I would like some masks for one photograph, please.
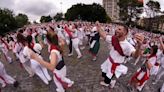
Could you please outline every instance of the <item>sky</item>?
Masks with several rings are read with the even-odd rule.
[[[33,21],[34,20],[38,20],[39,22],[40,17],[43,15],[47,16],[48,15],[54,16],[56,13],[61,12],[66,13],[67,9],[68,9],[73,5],[78,3],[91,4],[95,2],[96,3],[98,3],[102,5],[102,0],[0,0],[0,8],[10,8],[8,9],[13,10],[15,15],[19,14],[17,13],[22,13],[27,15],[29,19],[29,20]],[[162,10],[164,10],[164,0],[156,0],[160,2]]]

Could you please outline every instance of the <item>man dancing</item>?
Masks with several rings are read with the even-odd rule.
[[[136,58],[141,53],[140,48],[144,39],[144,36],[141,34],[135,34],[135,38],[137,42],[136,47],[135,49],[126,39],[126,37],[128,33],[128,28],[124,25],[120,24],[117,28],[114,36],[107,35],[104,30],[103,32],[101,28],[99,25],[98,31],[100,35],[106,42],[111,43],[112,41],[112,47],[109,53],[109,57],[107,59],[101,66],[102,72],[102,76],[104,79],[104,81],[101,81],[100,84],[105,86],[109,86],[109,84],[111,84],[111,88],[113,88],[116,82],[116,79],[114,78],[118,78],[122,75],[120,74],[126,74],[128,69],[125,65],[123,65],[126,56],[132,56]]]

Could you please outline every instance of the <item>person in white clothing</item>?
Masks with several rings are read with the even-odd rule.
[[[34,59],[30,59],[31,63],[31,68],[34,72],[37,76],[38,74],[38,78],[39,76],[40,78],[44,83],[48,85],[49,83],[50,80],[51,82],[51,78],[49,74],[48,73],[47,68],[46,68],[39,63],[35,60]],[[38,57],[42,59],[41,54],[42,47],[41,46],[39,43],[35,43],[33,47],[30,46],[30,50],[31,48],[37,55],[38,53]],[[32,36],[27,36],[27,39],[29,46],[32,41]],[[29,56],[27,55],[28,53],[28,49],[25,49],[23,52],[24,55]]]
[[[101,66],[102,74],[103,79],[104,77],[104,81],[101,81],[100,84],[105,86],[109,86],[109,84],[111,84],[111,88],[113,88],[116,82],[116,78],[119,78],[122,74],[126,74],[128,69],[129,68],[124,65],[123,65],[125,57],[128,56],[139,57],[137,56],[141,53],[140,48],[144,39],[144,36],[141,34],[137,34],[136,33],[135,38],[137,42],[136,50],[126,39],[126,37],[128,33],[128,28],[124,25],[120,24],[117,28],[114,36],[106,35],[106,32],[103,31],[100,25],[99,24],[98,31],[100,35],[105,41],[111,43],[112,41],[112,47],[109,53],[109,57],[107,59]]]
[[[0,47],[5,57],[6,61],[9,61],[7,62],[12,63],[13,62],[11,57],[9,55],[9,48],[10,50],[8,43],[6,42],[1,38],[0,41]]]
[[[77,25],[72,25],[72,30],[71,28],[72,36],[72,40],[71,38],[72,42],[72,45],[76,52],[78,56],[77,57],[78,59],[82,57],[82,56],[81,52],[79,48],[79,44],[80,40],[79,41],[78,34]]]
[[[34,76],[34,72],[31,68],[31,63],[29,62],[30,60],[30,58],[22,52],[26,51],[26,49],[29,49],[28,46],[27,40],[26,37],[25,37],[20,33],[18,33],[17,36],[18,45],[16,46],[18,46],[17,49],[18,56],[21,64],[25,69],[28,73],[29,75],[29,77],[33,77]]]
[[[13,84],[15,86],[13,87],[18,87],[19,84],[18,81],[17,81],[9,75],[7,74],[3,64],[0,60],[0,82],[2,85],[2,87],[6,87],[8,83],[9,84]]]
[[[40,58],[37,57],[39,56],[32,51],[30,51],[31,53],[29,56],[33,59],[40,63],[41,65],[45,66],[45,67],[53,72],[53,75],[54,81],[57,87],[56,91],[59,92],[65,92],[65,89],[70,87],[72,86],[74,82],[67,78],[66,77],[66,67],[64,63],[64,60],[62,55],[62,51],[59,45],[59,44],[58,40],[59,42],[57,35],[53,32],[48,32],[46,38],[47,36],[47,40],[50,46],[49,45],[50,58],[50,62],[47,62]]]

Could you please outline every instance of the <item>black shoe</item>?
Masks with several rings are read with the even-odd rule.
[[[19,86],[19,82],[17,81],[15,81],[13,85],[15,85],[13,86],[17,88]]]
[[[160,89],[159,87],[157,92],[160,92],[161,87]]]

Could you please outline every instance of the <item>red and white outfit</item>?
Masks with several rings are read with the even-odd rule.
[[[50,80],[51,82],[51,78],[47,70],[47,68],[46,68],[39,63],[35,60],[34,59],[30,59],[31,63],[31,67],[34,72],[44,83],[48,85],[49,83]],[[37,53],[39,58],[42,58],[41,55],[38,55],[42,52],[40,52],[42,49],[41,45],[37,43],[36,43],[33,48],[36,52]]]
[[[20,51],[19,57],[21,58],[19,58],[22,64],[25,69],[29,74],[29,75],[31,78],[34,74],[34,72],[32,68],[31,67],[30,57],[29,48],[28,46],[25,46],[21,52]]]
[[[136,88],[140,91],[141,91],[145,84],[148,80],[150,76],[149,70],[147,68],[146,71],[144,71],[140,68],[139,68],[132,78],[131,81],[131,83],[135,83]]]
[[[117,42],[121,45],[120,46],[122,49],[123,54],[126,55],[126,56],[124,56],[119,53],[114,47],[113,44],[109,53],[109,59],[108,57],[105,61],[101,66],[101,69],[103,73],[105,73],[108,78],[111,79],[113,75],[115,75],[117,79],[118,78],[123,74],[126,74],[128,70],[128,67],[127,67],[121,63],[124,63],[124,61],[127,55],[128,56],[131,56],[132,52],[135,52],[135,48],[125,39],[126,40],[122,41]],[[111,43],[112,41],[112,37],[114,36],[111,36],[107,35],[106,40],[106,42]]]
[[[57,69],[57,68],[53,70],[53,74],[54,74],[53,78],[55,83],[57,87],[56,91],[59,92],[65,92],[65,88],[71,87],[74,82],[67,78],[66,77],[66,67],[64,64],[61,68],[60,66],[61,69]],[[55,46],[51,45],[49,49],[51,50],[49,50],[50,52],[50,57],[52,53],[55,53],[57,56],[57,64],[61,63],[62,61],[64,63],[61,53],[60,53],[58,49],[57,51],[57,48]],[[50,58],[51,60],[51,57]]]
[[[2,62],[0,60],[0,82],[2,85],[2,87],[4,87],[8,84],[14,84],[15,81],[16,83],[16,80],[6,73],[6,71]]]
[[[148,64],[149,62],[152,66],[150,70],[150,75],[156,75],[158,72],[159,67],[159,63],[157,61],[157,56],[155,55],[151,56],[149,56],[148,59]]]
[[[72,33],[72,40],[71,38],[72,42],[72,45],[76,52],[78,56],[77,57],[77,58],[81,58],[82,56],[81,52],[79,48],[80,39],[78,37],[78,33],[77,29],[72,29],[75,31],[73,32]]]
[[[6,60],[10,63],[12,62],[12,58],[8,55],[9,53],[8,54],[9,48],[8,44],[4,41],[4,42],[1,41],[0,47],[5,56]]]

